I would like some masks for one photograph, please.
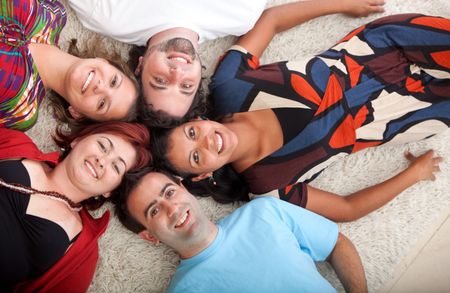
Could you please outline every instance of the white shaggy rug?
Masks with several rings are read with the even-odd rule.
[[[406,167],[406,161],[403,156],[404,149],[409,148],[414,154],[420,154],[431,148],[446,159],[441,166],[442,171],[435,182],[422,182],[410,188],[384,207],[357,221],[340,225],[342,231],[351,239],[358,249],[365,267],[369,290],[373,292],[387,290],[394,279],[405,269],[417,253],[419,249],[431,236],[450,212],[450,129],[443,133],[430,139],[412,144],[393,147],[387,146],[362,151],[337,162],[322,173],[312,184],[317,187],[344,195],[379,182],[395,174]],[[89,292],[161,292],[167,285],[179,259],[172,250],[163,245],[155,247],[123,228],[113,216],[108,229],[100,242],[100,258],[95,276]],[[263,63],[281,60],[293,60],[321,52],[331,46],[348,32],[359,25],[384,15],[415,12],[450,17],[450,0],[386,0],[385,13],[359,19],[349,18],[342,15],[334,15],[320,18],[309,22],[276,37],[263,56]],[[232,45],[234,38],[229,37],[201,44],[201,57],[207,68],[204,76],[209,76],[219,55]],[[27,133],[46,151],[55,149],[49,138],[55,125],[51,114],[43,111],[36,126]],[[64,49],[69,38],[77,38],[81,43],[93,35],[81,27],[72,11],[67,6],[69,15],[69,21],[62,34],[61,44]],[[201,199],[202,205],[211,219],[217,219],[231,212],[238,205],[219,205],[209,199]],[[320,270],[333,285],[343,290],[330,266],[319,264]],[[269,0],[269,6],[290,1],[282,0]],[[127,47],[123,45],[118,46],[125,52]]]

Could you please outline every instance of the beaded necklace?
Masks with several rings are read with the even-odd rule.
[[[5,187],[23,194],[27,194],[30,195],[34,194],[39,195],[55,200],[65,203],[69,209],[75,212],[79,212],[82,208],[82,204],[74,202],[66,196],[57,192],[53,191],[40,191],[35,189],[31,187],[24,186],[20,184],[14,183],[8,183],[4,181],[4,180],[0,178],[0,185]]]

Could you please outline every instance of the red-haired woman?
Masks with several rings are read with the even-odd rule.
[[[93,219],[84,208],[93,202],[108,198],[111,191],[119,185],[125,173],[144,167],[149,163],[151,157],[148,151],[149,133],[143,125],[120,122],[106,122],[88,126],[76,134],[65,135],[58,133],[55,139],[56,143],[65,150],[60,160],[59,153],[43,154],[25,134],[14,130],[0,129],[0,236],[2,240],[0,246],[0,273],[2,280],[0,291],[10,291],[14,289],[21,291],[59,291],[69,289],[75,292],[84,292],[88,287],[93,276],[98,256],[97,238],[105,231],[109,217],[109,212],[99,219]]]

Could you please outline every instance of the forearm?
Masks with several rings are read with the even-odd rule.
[[[264,13],[262,17],[267,17],[272,24],[272,30],[276,33],[282,32],[314,18],[330,14],[345,12],[345,8],[340,1],[330,0],[311,0],[309,1],[300,1],[286,4],[269,8]]]
[[[367,292],[367,284],[363,266],[357,250],[350,240],[340,233],[335,247],[328,260],[334,269],[337,275],[344,287],[346,292]]]
[[[269,8],[265,10],[255,25],[253,29],[239,39],[237,44],[256,56],[260,57],[270,42],[277,33],[287,30],[302,23],[317,17],[334,13],[343,12],[343,6],[338,1],[330,0],[312,0],[310,1],[298,1]]]
[[[377,209],[385,204],[409,187],[420,181],[415,171],[410,166],[408,168],[391,178],[376,185],[358,191],[345,197],[346,202],[351,205],[351,212],[348,214],[351,215],[351,220],[359,218]]]

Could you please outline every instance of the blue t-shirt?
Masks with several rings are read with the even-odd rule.
[[[199,254],[191,258],[182,260],[166,292],[335,292],[335,290],[317,271],[314,261],[324,261],[335,247],[338,235],[338,228],[336,224],[314,213],[272,197],[261,197],[253,200],[238,209],[218,223],[218,235],[212,244]]]

